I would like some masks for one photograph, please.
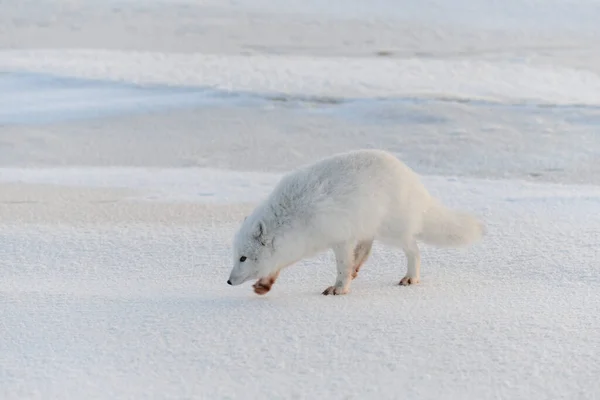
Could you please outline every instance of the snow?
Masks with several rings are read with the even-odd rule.
[[[424,278],[420,286],[406,288],[395,285],[404,272],[401,253],[378,246],[347,297],[322,297],[319,293],[335,277],[332,255],[325,254],[286,271],[266,298],[256,297],[249,287],[231,288],[225,284],[230,262],[229,239],[248,207],[244,203],[260,197],[268,191],[247,175],[246,193],[223,200],[197,194],[194,202],[189,193],[190,171],[159,171],[157,184],[163,186],[165,197],[143,189],[146,173],[125,168],[111,171],[2,171],[3,184],[1,213],[4,268],[0,287],[3,294],[3,397],[136,398],[166,398],[313,397],[327,392],[334,398],[396,397],[425,398],[501,397],[524,398],[568,397],[576,393],[595,393],[598,389],[597,337],[600,276],[596,264],[600,225],[592,216],[600,204],[600,188],[527,183],[429,177],[425,181],[446,202],[483,215],[491,229],[486,241],[466,252],[423,248]],[[201,189],[212,193],[237,185],[243,176],[236,171]],[[70,187],[59,201],[43,193],[45,185]],[[82,191],[82,182],[89,188],[101,188],[110,201]],[[197,182],[213,180],[212,171],[196,170]],[[181,189],[189,201],[182,204],[169,201]],[[110,192],[110,188],[131,187],[137,195]],[[31,203],[14,204],[27,193]],[[168,173],[170,183],[160,183]]]
[[[600,77],[593,72],[550,66],[530,66],[520,60],[509,62],[497,61],[404,59],[400,60],[341,58],[330,59],[323,57],[317,59],[304,56],[289,56],[259,55],[249,56],[190,54],[175,54],[165,57],[163,53],[140,53],[116,51],[56,50],[7,51],[0,55],[0,69],[24,69],[37,72],[69,73],[81,77],[96,79],[110,78],[129,82],[176,85],[188,84],[198,87],[230,92],[248,92],[274,96],[278,95],[341,98],[410,98],[420,97],[468,101],[479,100],[501,103],[529,103],[549,105],[581,105],[600,106]],[[152,65],[151,69],[139,68],[144,65]]]
[[[4,95],[0,100],[0,123],[13,124],[43,124],[68,119],[72,120],[112,116],[124,114],[149,112],[171,108],[193,107],[206,103],[210,94],[203,91],[178,88],[165,88],[139,87],[107,81],[93,81],[36,74],[18,73],[5,73],[0,76],[0,90]],[[72,111],[69,115],[65,115],[65,109]]]
[[[595,398],[600,391],[600,316],[600,249],[600,139],[600,58],[597,54],[600,1],[588,0],[444,2],[399,0],[307,2],[114,0],[108,2],[26,1],[0,4],[0,399],[143,399],[324,398],[488,399]],[[407,288],[396,285],[406,270],[402,252],[378,244],[347,296],[320,296],[335,278],[333,254],[325,253],[286,269],[267,296],[255,296],[249,284],[233,288],[225,284],[231,263],[230,242],[239,223],[287,170],[335,152],[364,147],[388,148],[420,173],[426,186],[449,206],[473,212],[485,219],[489,233],[480,244],[460,251],[422,246],[422,283]]]

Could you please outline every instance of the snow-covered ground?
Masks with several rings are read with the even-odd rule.
[[[0,3],[0,399],[231,399],[236,398],[431,399],[594,399],[600,392],[600,137],[600,0],[427,1],[269,1],[118,0],[107,1],[21,0]],[[378,245],[348,296],[324,297],[319,293],[334,280],[333,254],[323,254],[286,270],[268,295],[258,298],[248,285],[232,288],[225,283],[231,263],[230,240],[238,224],[286,170],[335,152],[364,147],[378,147],[392,151],[423,175],[424,183],[447,204],[482,215],[488,226],[488,237],[470,250],[423,248],[422,284],[409,288],[396,285],[406,269],[401,252]]]

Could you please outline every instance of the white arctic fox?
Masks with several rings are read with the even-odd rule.
[[[284,176],[267,199],[262,202],[244,221],[235,236],[233,246],[234,264],[227,284],[239,285],[249,280],[259,279],[253,286],[256,294],[267,294],[282,269],[304,258],[313,256],[327,249],[332,249],[336,257],[337,277],[334,285],[326,289],[323,294],[339,295],[348,293],[350,284],[370,254],[374,239],[402,248],[407,258],[407,274],[400,280],[399,285],[417,284],[420,278],[420,256],[417,240],[439,246],[459,247],[469,245],[484,236],[485,226],[473,216],[446,208],[428,193],[417,174],[391,154],[381,150],[358,150],[329,157],[310,165],[302,167]]]

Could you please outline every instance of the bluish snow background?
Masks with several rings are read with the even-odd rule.
[[[426,1],[178,1],[118,0],[108,1],[21,0],[0,2],[0,399],[213,399],[258,398],[488,399],[598,398],[600,371],[600,221],[600,1],[594,0]],[[490,232],[483,242],[465,251],[423,247],[422,284],[407,288],[395,286],[406,270],[401,252],[378,245],[348,296],[331,298],[318,295],[334,279],[333,255],[326,253],[286,270],[267,297],[256,297],[248,286],[232,288],[224,284],[231,264],[230,242],[238,223],[289,169],[335,152],[367,147],[389,149],[423,175],[424,183],[447,204],[482,215]]]

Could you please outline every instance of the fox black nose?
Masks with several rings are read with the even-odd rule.
[[[229,280],[228,279],[227,284],[232,285],[231,281]]]

